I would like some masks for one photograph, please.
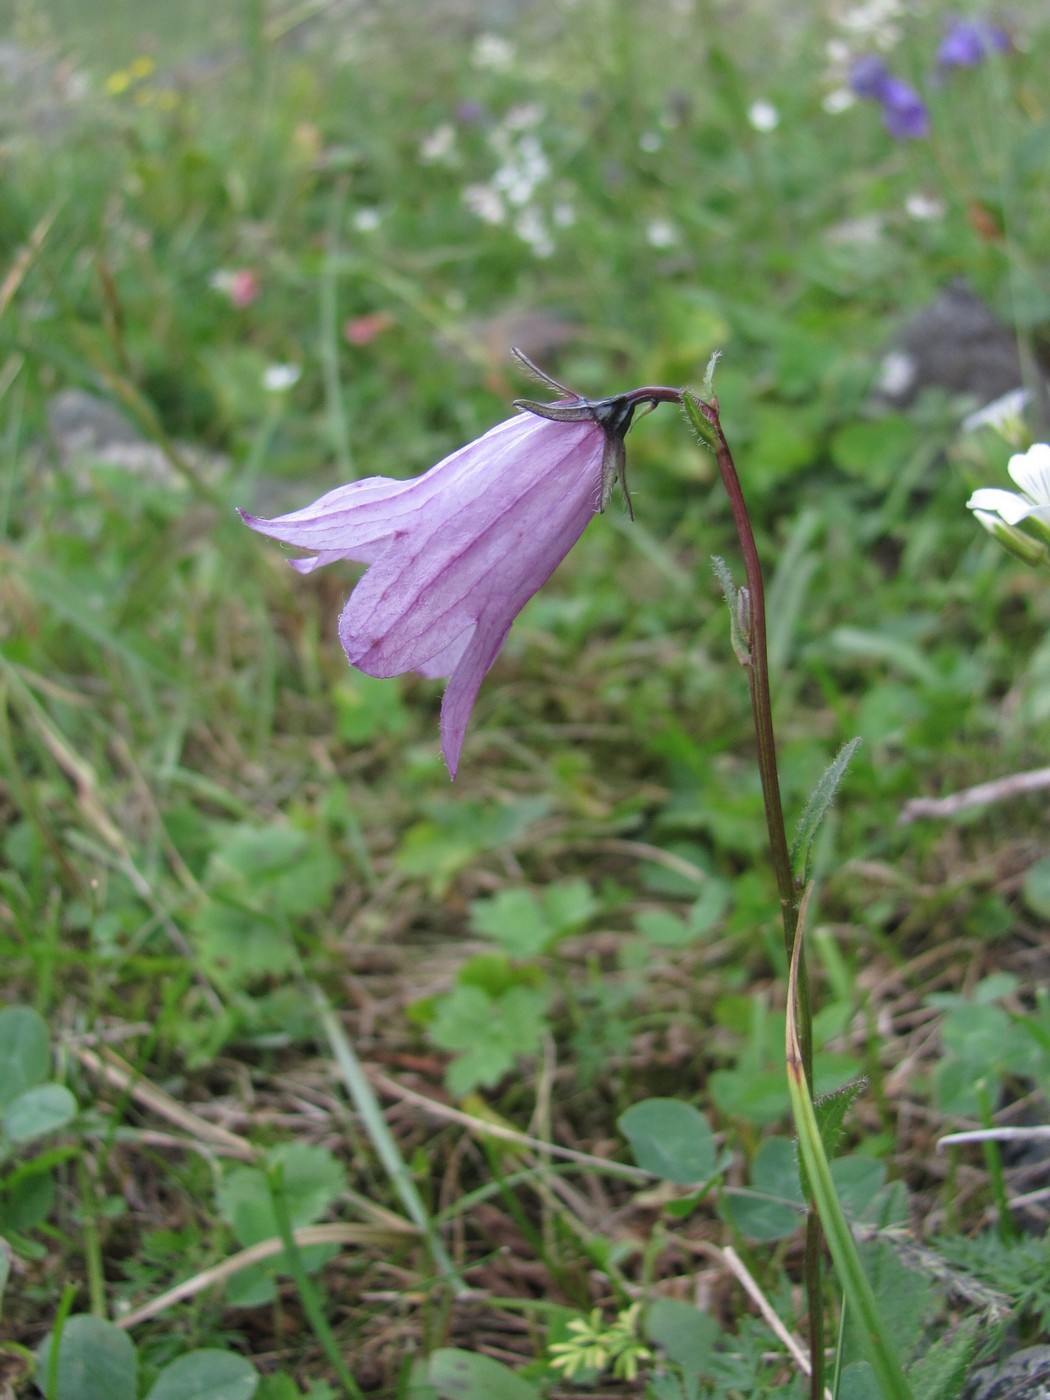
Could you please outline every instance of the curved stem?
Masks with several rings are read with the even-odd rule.
[[[769,678],[764,585],[760,560],[738,474],[720,423],[717,398],[705,402],[687,391],[681,400],[690,424],[714,453],[730,505],[743,558],[746,578],[744,633],[748,677],[768,837],[781,908],[788,965],[797,969],[800,1053],[805,1080],[812,1092],[812,1014],[802,949],[798,944],[801,891],[792,869],[780,790]],[[822,1229],[812,1201],[807,1214],[805,1265],[811,1369],[811,1395],[817,1400],[823,1395],[824,1329],[821,1272]]]

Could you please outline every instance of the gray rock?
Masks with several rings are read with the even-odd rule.
[[[1050,1400],[1050,1346],[1039,1345],[1016,1352],[1001,1363],[980,1368],[970,1377],[962,1400]]]
[[[910,405],[923,389],[938,387],[983,405],[1024,384],[1016,335],[962,279],[946,286],[933,301],[920,309],[898,334],[882,362],[882,372],[875,391],[880,398],[896,409]]]
[[[72,472],[81,480],[85,480],[94,466],[117,468],[146,480],[172,487],[183,487],[187,484],[161,447],[146,439],[131,421],[112,403],[83,389],[67,388],[50,397],[45,410],[50,439],[62,467]],[[181,457],[205,480],[215,480],[223,465],[223,459],[206,453],[190,445],[176,444]]]

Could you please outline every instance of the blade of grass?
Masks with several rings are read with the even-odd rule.
[[[796,1021],[799,960],[803,942],[806,896],[801,904],[789,976],[786,1034],[786,1055],[788,1087],[798,1134],[799,1148],[811,1191],[847,1303],[855,1315],[859,1337],[878,1380],[881,1395],[887,1400],[914,1400],[879,1312],[875,1296],[864,1270],[854,1238],[837,1197],[806,1078]]]
[[[332,197],[327,224],[325,253],[320,280],[320,343],[326,404],[331,440],[337,457],[341,481],[354,480],[350,434],[339,371],[339,338],[337,282],[339,262],[338,251],[339,234],[346,205],[347,187],[344,180],[336,188]]]
[[[295,1238],[283,1185],[283,1170],[278,1164],[267,1173],[270,1198],[279,1235],[284,1246],[284,1259],[295,1284],[311,1327],[341,1384],[352,1400],[364,1400],[364,1394],[345,1364],[340,1348],[323,1309],[319,1291],[307,1273]]]
[[[395,1141],[386,1124],[382,1111],[350,1042],[320,988],[311,982],[310,988],[327,1040],[344,1082],[365,1129],[407,1213],[425,1239],[438,1272],[458,1295],[470,1291],[449,1256]]]

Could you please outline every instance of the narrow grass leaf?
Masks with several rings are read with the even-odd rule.
[[[788,1087],[798,1133],[800,1154],[843,1291],[854,1318],[860,1340],[875,1373],[882,1400],[914,1400],[879,1312],[871,1285],[866,1277],[852,1233],[838,1200],[805,1076],[802,1053],[796,1024],[799,966],[803,940],[801,919],[790,966],[786,1028],[786,1055]]]
[[[311,989],[327,1040],[363,1126],[408,1214],[424,1236],[438,1272],[459,1293],[468,1292],[467,1287],[444,1246],[395,1141],[386,1124],[382,1111],[352,1047],[320,988],[312,984]]]

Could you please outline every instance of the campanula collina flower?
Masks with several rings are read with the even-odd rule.
[[[872,54],[855,60],[849,72],[849,85],[858,96],[875,100],[881,105],[884,125],[891,136],[898,140],[923,138],[928,135],[930,122],[928,109],[917,92],[908,84],[891,73],[881,59]]]
[[[985,21],[957,17],[950,20],[944,37],[937,52],[937,62],[940,67],[976,67],[995,51],[1004,52],[1010,50],[1010,40],[1005,31]]]
[[[441,709],[442,750],[451,776],[455,776],[467,724],[483,678],[494,663],[515,617],[575,544],[593,515],[605,508],[614,480],[624,486],[624,438],[636,410],[681,398],[677,390],[652,387],[601,400],[585,400],[543,375],[539,377],[565,397],[551,404],[515,401],[524,410],[412,480],[371,477],[337,488],[305,508],[268,521],[240,512],[251,529],[313,552],[291,563],[302,574],[341,559],[369,565],[339,618],[339,636],[350,663],[367,674],[383,678],[415,670],[430,678],[449,677]]]

